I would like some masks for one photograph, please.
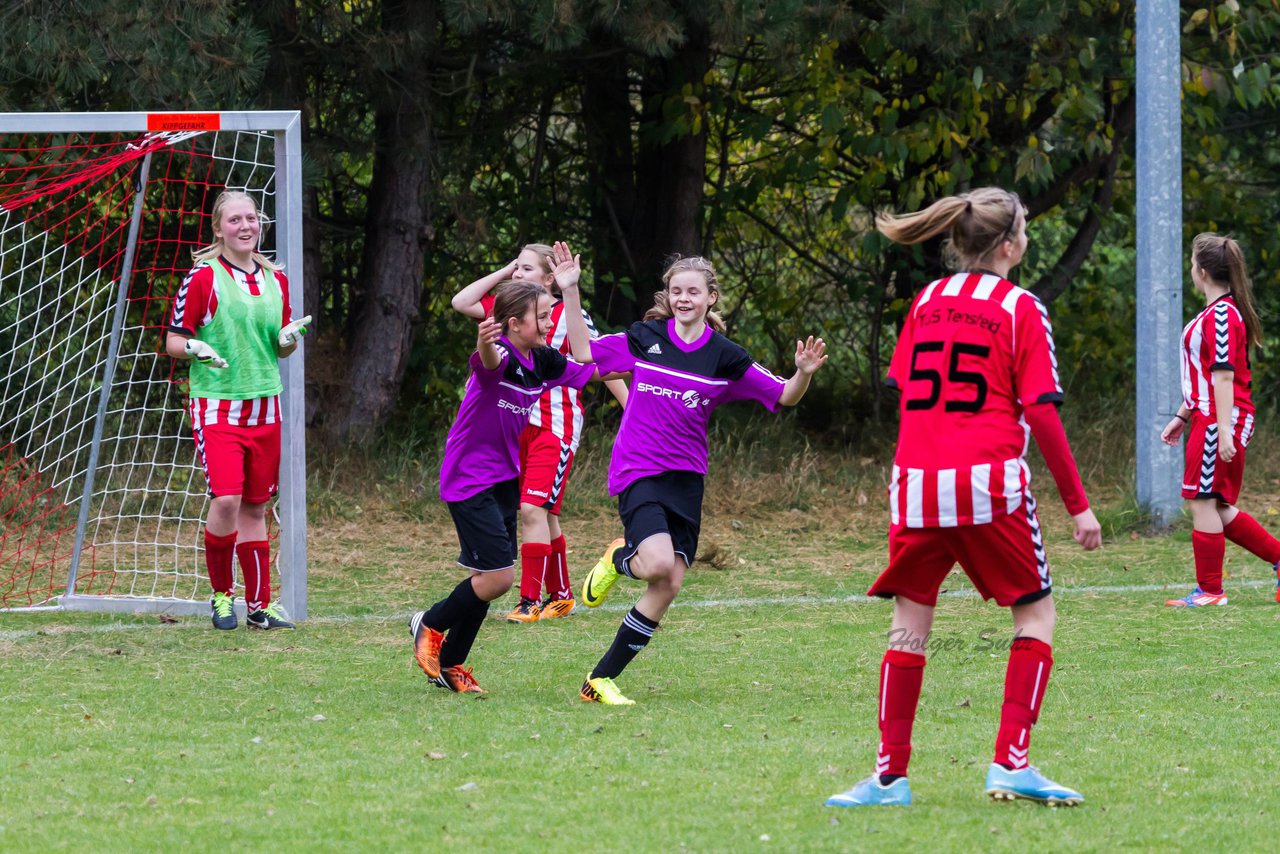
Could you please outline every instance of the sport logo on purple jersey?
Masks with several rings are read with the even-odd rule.
[[[701,398],[698,392],[694,390],[688,390],[682,395],[681,399],[686,408],[692,409],[696,409],[699,404],[705,406],[710,404],[710,399]]]
[[[502,409],[506,409],[521,416],[527,416],[533,410],[537,403],[522,407],[505,399],[499,398],[497,401],[497,406]]]

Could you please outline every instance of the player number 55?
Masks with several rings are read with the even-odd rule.
[[[944,404],[944,411],[976,413],[982,409],[988,393],[988,382],[981,372],[960,370],[960,358],[966,355],[984,359],[990,354],[989,346],[955,341],[951,346],[946,382],[951,386],[972,386],[972,398],[948,396]],[[919,367],[917,363],[921,353],[943,353],[946,347],[945,341],[925,341],[917,343],[912,351],[909,380],[927,382],[929,386],[928,395],[906,401],[906,410],[927,410],[932,408],[941,400],[943,389],[943,378],[939,371],[933,368]],[[963,394],[963,389],[957,389],[957,394]]]

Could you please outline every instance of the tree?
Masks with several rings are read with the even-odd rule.
[[[363,276],[365,297],[347,353],[350,366],[348,393],[340,410],[325,425],[331,436],[365,442],[381,426],[396,404],[408,362],[424,269],[424,251],[429,220],[428,187],[432,149],[430,67],[436,45],[437,9],[431,0],[383,0],[381,29],[386,87],[375,96],[373,180],[369,191]]]
[[[184,110],[196,105],[221,104],[231,109],[251,105],[269,58],[268,36],[245,12],[241,0],[208,0],[197,5],[145,0],[126,5],[110,0],[9,0],[0,14],[0,109],[34,111],[95,110]]]

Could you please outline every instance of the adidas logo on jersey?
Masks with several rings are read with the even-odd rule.
[[[648,354],[654,354],[661,355],[662,351],[658,343],[654,343],[646,352]]]

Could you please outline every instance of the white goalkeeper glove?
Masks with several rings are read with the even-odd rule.
[[[217,353],[210,345],[203,341],[191,337],[186,343],[184,349],[188,356],[211,367],[220,369],[228,367],[228,362]]]
[[[278,343],[280,348],[287,348],[299,342],[306,333],[312,318],[311,314],[299,319],[291,322],[280,330],[278,338]]]

